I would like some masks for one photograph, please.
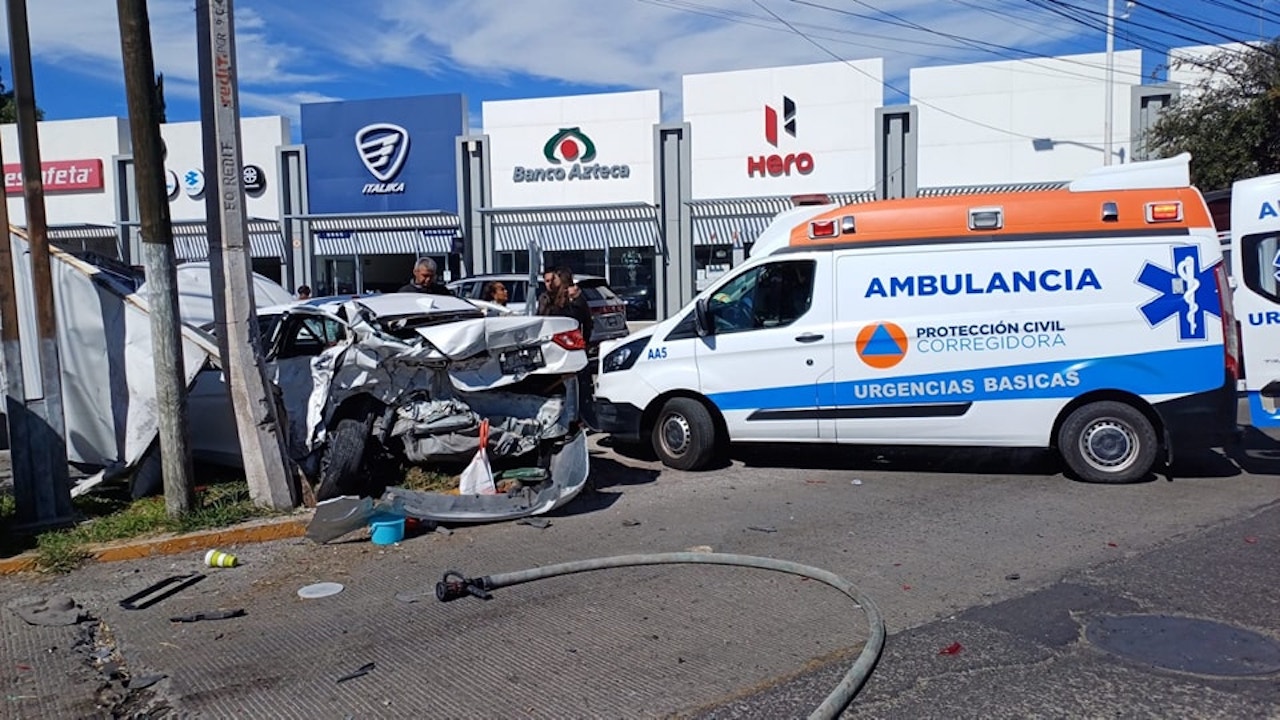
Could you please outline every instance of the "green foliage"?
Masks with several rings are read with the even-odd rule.
[[[0,81],[0,124],[9,123],[16,123],[17,119],[17,108],[13,90],[6,89],[2,81]],[[37,120],[44,120],[44,111],[37,107],[35,111]]]
[[[1280,172],[1280,43],[1273,42],[1240,50],[1225,50],[1195,63],[1205,74],[1205,79],[1193,86],[1183,88],[1178,98],[1159,118],[1143,139],[1152,157],[1169,157],[1185,151],[1192,154],[1192,182],[1205,190],[1228,188],[1235,180]],[[1187,63],[1180,60],[1175,66]]]
[[[37,552],[37,563],[41,570],[60,573],[72,570],[90,557],[89,545],[146,537],[166,533],[183,533],[228,526],[274,513],[252,504],[246,484],[242,480],[212,484],[198,491],[196,505],[187,515],[174,519],[167,517],[163,496],[130,500],[124,487],[115,493],[87,494],[73,499],[73,505],[81,521],[72,528],[44,532],[33,538],[4,537],[0,545],[0,555],[12,554],[34,546]],[[6,516],[11,517],[14,511],[11,496],[0,495],[0,535],[4,535]]]

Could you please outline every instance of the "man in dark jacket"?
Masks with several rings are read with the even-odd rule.
[[[430,258],[424,257],[417,260],[412,272],[413,280],[398,290],[398,292],[413,292],[427,294],[453,296],[452,292],[444,286],[435,282],[437,274],[437,264]]]

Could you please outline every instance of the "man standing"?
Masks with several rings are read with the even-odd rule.
[[[435,282],[437,274],[437,264],[430,258],[424,257],[417,260],[412,271],[413,278],[411,282],[400,288],[397,292],[410,292],[426,294],[454,296],[452,292],[444,286]]]

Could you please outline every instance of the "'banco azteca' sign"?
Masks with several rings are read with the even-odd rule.
[[[527,168],[517,165],[513,172],[513,181],[517,183],[526,182],[547,182],[620,178],[628,178],[632,172],[628,164],[617,165],[593,164],[597,154],[594,142],[578,127],[562,128],[547,141],[543,148],[543,155],[552,166],[541,168]]]

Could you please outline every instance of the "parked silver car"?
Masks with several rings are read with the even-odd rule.
[[[593,345],[605,340],[621,338],[628,334],[626,322],[626,304],[609,286],[604,278],[591,275],[575,275],[575,282],[581,289],[593,316],[591,339]],[[473,299],[482,299],[486,286],[493,282],[500,282],[507,288],[509,295],[508,306],[518,313],[528,312],[527,303],[536,303],[536,298],[546,291],[541,278],[531,295],[528,274],[491,274],[475,276],[451,282],[446,286],[459,297]]]

